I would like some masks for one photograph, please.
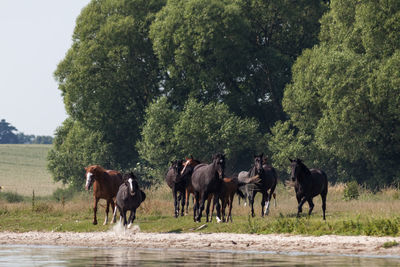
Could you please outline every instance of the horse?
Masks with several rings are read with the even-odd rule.
[[[181,173],[185,180],[186,181],[185,194],[186,211],[185,215],[187,215],[189,204],[189,199],[191,193],[194,197],[194,190],[191,181],[191,176],[195,167],[201,163],[199,160],[194,159],[192,155],[191,154],[190,158],[185,157],[185,162],[183,163],[183,167]],[[212,199],[208,200],[211,201],[211,200]]]
[[[309,217],[314,207],[313,197],[320,195],[322,200],[323,220],[326,220],[325,214],[326,208],[326,199],[328,191],[328,184],[327,175],[322,170],[316,169],[308,169],[301,159],[297,159],[293,160],[289,158],[289,160],[291,163],[291,178],[295,183],[295,188],[296,196],[298,203],[298,208],[297,217],[299,217],[302,210],[303,204],[307,201],[309,205]]]
[[[113,211],[115,207],[114,200],[116,196],[119,188],[123,181],[121,173],[117,171],[113,170],[107,170],[99,165],[92,165],[85,168],[86,172],[85,176],[86,178],[86,183],[85,188],[88,192],[93,184],[93,192],[94,200],[93,209],[94,213],[93,224],[97,226],[97,219],[96,215],[97,211],[97,206],[100,199],[104,199],[107,201],[105,213],[106,213],[105,218],[104,225],[108,224],[108,215],[110,203]]]
[[[238,176],[239,182],[244,181],[245,178],[251,177],[259,175],[260,179],[258,183],[249,183],[241,187],[240,189],[244,195],[248,198],[251,209],[251,213],[253,218],[255,216],[254,209],[254,201],[256,193],[259,192],[262,194],[261,209],[261,216],[268,215],[269,213],[270,202],[271,198],[274,193],[277,183],[277,174],[274,168],[270,167],[266,165],[263,157],[263,153],[260,155],[254,155],[254,164],[252,168],[247,172],[240,172]]]
[[[128,228],[129,229],[136,217],[136,210],[145,199],[147,195],[143,191],[139,189],[139,187],[136,176],[131,172],[123,176],[124,183],[120,185],[116,198],[116,206],[114,210],[113,219],[115,219],[116,215],[117,207],[123,220],[123,226]],[[127,211],[130,211],[130,215],[127,221],[126,215]]]
[[[181,216],[185,215],[184,214],[185,197],[186,183],[185,179],[183,179],[182,174],[183,165],[183,160],[174,160],[176,161],[171,161],[171,165],[168,170],[165,178],[166,182],[168,185],[172,190],[172,192],[174,200],[174,215],[176,219],[179,215],[179,201],[181,201],[182,210],[181,211]]]
[[[225,155],[219,153],[214,155],[213,154],[212,163],[208,164],[200,164],[195,167],[192,174],[191,179],[192,184],[195,194],[195,198],[194,213],[193,217],[195,222],[200,222],[205,201],[208,198],[209,194],[214,194],[214,204],[216,204],[217,210],[217,217],[220,218],[220,205],[218,200],[219,198],[222,181],[224,177],[225,161]]]

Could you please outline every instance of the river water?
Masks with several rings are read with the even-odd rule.
[[[203,251],[163,249],[111,248],[74,247],[56,246],[38,246],[16,245],[0,245],[0,266],[117,266],[221,266],[325,266],[400,266],[400,256],[386,257],[362,257],[347,255],[330,256],[324,255],[310,255],[298,253],[282,254],[262,252],[213,251]]]

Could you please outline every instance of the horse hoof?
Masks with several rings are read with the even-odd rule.
[[[220,223],[222,221],[217,215],[216,219],[217,223]]]
[[[93,221],[93,225],[97,225],[97,221]]]

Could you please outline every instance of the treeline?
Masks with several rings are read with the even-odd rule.
[[[3,118],[0,122],[0,144],[52,144],[53,138],[54,137],[49,136],[45,136],[25,135],[24,133],[18,132],[18,130],[4,119]]]
[[[259,0],[134,0],[124,1],[111,0],[107,1],[91,1],[82,11],[76,22],[72,46],[54,72],[69,116],[57,130],[53,148],[48,155],[48,166],[56,181],[62,181],[78,188],[82,186],[83,167],[95,163],[111,168],[141,172],[150,183],[156,183],[162,178],[171,160],[191,155],[206,162],[217,151],[227,155],[230,173],[250,168],[253,153],[263,152],[269,155],[269,163],[275,165],[284,179],[289,163],[287,158],[301,157],[308,167],[316,166],[327,171],[330,182],[355,180],[374,188],[400,183],[400,133],[399,128],[400,108],[400,2],[395,0],[368,0],[364,1],[340,0],[269,1]]]

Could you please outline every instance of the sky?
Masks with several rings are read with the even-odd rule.
[[[67,118],[61,94],[53,74],[59,62],[64,58],[66,53],[72,44],[72,36],[76,19],[82,10],[91,0],[0,0],[0,120],[4,119],[26,135],[48,135],[53,136],[56,129]]]

